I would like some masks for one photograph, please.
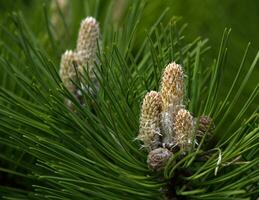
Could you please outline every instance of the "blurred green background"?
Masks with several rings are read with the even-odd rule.
[[[252,45],[248,54],[247,67],[251,62],[259,48],[259,0],[230,0],[226,1],[212,0],[146,0],[146,6],[140,28],[138,29],[139,33],[139,43],[145,35],[144,30],[153,24],[156,20],[167,7],[171,8],[169,9],[164,20],[168,20],[172,15],[181,17],[181,23],[187,23],[188,26],[184,34],[186,35],[186,41],[191,41],[198,36],[209,39],[209,44],[211,48],[206,57],[209,66],[212,60],[216,58],[218,51],[223,31],[225,27],[232,28],[231,36],[228,48],[228,57],[224,74],[225,85],[227,89],[232,82],[240,63],[246,46],[249,41]],[[45,47],[49,55],[53,55],[53,60],[58,64],[61,53],[66,49],[73,49],[75,45],[75,40],[80,21],[84,17],[88,9],[84,5],[87,0],[76,0],[70,1],[70,5],[69,9],[73,10],[69,16],[63,16],[66,20],[68,29],[67,32],[68,38],[63,37],[58,41],[60,45],[58,53],[54,55],[47,35],[47,31],[44,17],[44,4],[48,5],[45,8],[49,12],[50,4],[55,0],[11,0],[13,1],[0,0],[0,23],[6,25],[6,15],[13,11],[21,11],[33,32]],[[114,15],[122,16],[116,19],[119,23],[123,21],[123,13],[128,9],[127,0],[96,0],[95,2],[99,2],[99,6],[106,10],[110,1],[114,2],[116,7]],[[246,98],[258,82],[259,78],[259,68],[257,65],[254,72],[242,96]],[[98,12],[98,19],[102,24],[104,21],[102,12]],[[252,107],[254,109],[258,108],[258,103],[254,103]],[[224,96],[224,87],[221,92]],[[242,106],[242,98],[239,104]]]

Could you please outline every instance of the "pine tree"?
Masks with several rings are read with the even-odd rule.
[[[0,63],[0,139],[1,175],[0,196],[4,199],[54,199],[110,199],[114,200],[129,199],[236,199],[256,199],[259,195],[259,123],[258,109],[249,114],[248,110],[258,96],[259,84],[256,85],[241,108],[235,106],[255,67],[258,66],[259,51],[250,64],[246,61],[249,51],[250,43],[246,48],[232,84],[228,89],[226,94],[221,94],[224,81],[221,77],[226,67],[227,48],[230,32],[229,28],[224,30],[217,58],[209,63],[206,53],[210,49],[207,39],[197,38],[189,43],[184,40],[184,26],[178,18],[171,17],[169,21],[164,20],[166,9],[152,26],[148,28],[143,39],[139,32],[145,5],[139,1],[132,1],[129,5],[129,11],[120,15],[121,22],[114,23],[112,4],[106,10],[96,1],[89,1],[85,6],[88,10],[82,22],[81,27],[87,22],[95,26],[80,32],[80,20],[70,22],[78,25],[75,30],[71,30],[64,16],[74,16],[58,7],[58,14],[53,21],[53,10],[49,13],[49,5],[44,6],[45,27],[44,32],[48,39],[39,38],[35,36],[21,14],[12,14],[2,28]],[[167,130],[165,120],[168,115],[171,130]],[[164,133],[168,133],[170,137],[165,140]],[[82,32],[90,37],[80,36]],[[62,36],[70,34],[71,38]],[[242,76],[244,69],[246,73]]]

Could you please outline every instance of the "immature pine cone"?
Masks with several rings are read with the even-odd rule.
[[[150,169],[154,171],[161,171],[165,166],[170,157],[171,157],[172,153],[172,152],[165,148],[159,148],[152,150],[148,155],[147,162]]]
[[[147,148],[148,150],[149,151],[156,148],[160,145],[160,134],[159,121],[161,109],[161,99],[160,94],[154,91],[151,91],[145,95],[142,106],[140,120],[140,125],[139,134],[137,138],[137,139],[141,140],[144,144],[143,146]]]
[[[192,146],[193,134],[194,126],[194,122],[193,118],[190,113],[190,112],[184,109],[180,109],[177,113],[173,122],[173,124],[175,132],[175,138],[176,142],[182,150],[187,151],[189,151]]]

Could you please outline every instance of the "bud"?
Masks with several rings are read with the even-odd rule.
[[[161,108],[161,99],[160,94],[154,91],[151,91],[145,95],[142,106],[140,120],[140,125],[139,134],[137,138],[137,139],[141,140],[144,144],[144,148],[145,146],[149,151],[156,148],[160,145],[160,132],[159,123]]]
[[[177,105],[181,105],[183,101],[184,91],[184,80],[182,67],[174,62],[172,63],[168,64],[163,73],[161,85],[161,89],[162,107],[162,111],[167,111],[171,109],[173,113]]]
[[[95,68],[95,62],[97,62],[97,55],[96,57],[97,49],[97,41],[99,38],[99,25],[95,18],[91,17],[87,17],[81,22],[80,29],[78,34],[77,45],[76,50],[78,55],[82,61],[82,70],[83,72],[83,67],[88,67],[87,70],[89,76],[94,85],[95,89],[98,91],[100,86],[95,74],[96,72],[94,66]],[[92,90],[90,87],[89,88]]]
[[[67,50],[62,56],[60,66],[60,76],[62,81],[65,86],[71,93],[75,93],[76,91],[76,87],[72,81],[76,82],[77,74],[76,70],[80,70],[82,68],[78,67],[81,65],[81,62],[77,54],[74,52],[70,50]],[[82,73],[82,71],[77,72],[80,73]]]
[[[215,126],[212,119],[208,116],[202,116],[199,118],[198,131],[197,129],[198,133],[197,136],[200,137],[201,137],[206,133],[210,134],[213,130],[214,130]]]
[[[98,23],[95,18],[91,17],[86,17],[81,23],[79,33],[78,35],[77,46],[76,50],[79,51],[87,51],[88,55],[91,55],[96,53],[97,43],[96,45],[97,40],[99,37],[99,27]]]
[[[190,112],[184,109],[180,109],[175,116],[173,123],[175,134],[175,138],[177,145],[179,145],[181,149],[189,151],[192,146],[193,134],[194,126],[194,122],[193,118],[190,113]]]
[[[160,171],[164,168],[167,163],[167,162],[171,156],[172,155],[174,155],[168,149],[164,148],[159,148],[152,150],[148,155],[147,162],[150,169],[154,171]]]
[[[94,17],[86,17],[81,23],[81,24],[78,36],[77,43],[76,51],[77,51],[79,55],[82,59],[84,63],[85,66],[87,64],[92,65],[96,61],[97,45],[97,41],[99,37],[99,25]]]

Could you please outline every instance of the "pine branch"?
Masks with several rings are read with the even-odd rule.
[[[111,25],[112,6],[104,15],[105,19],[100,22],[102,37],[102,41],[98,41],[98,62],[94,62],[95,76],[101,89],[90,92],[80,85],[82,84],[94,89],[95,84],[87,70],[77,74],[77,79],[72,82],[82,95],[83,103],[67,88],[59,76],[57,64],[58,49],[55,54],[44,47],[41,40],[35,38],[20,15],[14,15],[13,19],[16,32],[12,32],[10,27],[4,28],[5,37],[10,40],[1,40],[3,47],[0,62],[0,69],[3,73],[0,90],[0,118],[1,172],[6,178],[6,183],[0,187],[1,196],[5,199],[156,199],[237,199],[254,199],[258,196],[259,170],[258,147],[259,143],[258,110],[245,120],[247,110],[258,95],[258,84],[254,89],[232,122],[228,121],[229,115],[233,112],[246,83],[257,64],[259,53],[250,65],[245,62],[248,52],[248,45],[235,78],[225,97],[218,95],[224,82],[221,78],[227,55],[227,43],[230,31],[228,29],[224,31],[218,57],[214,63],[205,63],[206,53],[209,49],[206,40],[198,38],[191,42],[186,42],[183,33],[186,25],[180,26],[177,19],[164,20],[166,10],[153,26],[147,29],[145,37],[140,40],[138,31],[144,5],[133,2],[122,24]],[[193,117],[199,119],[204,113],[214,120],[215,130],[211,133],[205,132],[195,147],[184,156],[179,151],[172,155],[161,173],[150,170],[146,162],[147,156],[145,149],[140,149],[141,142],[135,140],[139,130],[140,105],[145,94],[151,90],[158,90],[161,74],[166,65],[174,61],[180,63],[183,67],[186,97],[182,100]],[[51,20],[45,7],[45,17],[47,28],[44,33],[50,37],[49,44],[62,48],[56,44]],[[101,11],[99,1],[86,7],[98,17]],[[237,85],[241,70],[246,65],[250,66],[241,84]],[[69,100],[73,106],[73,111],[65,104],[64,99]]]

